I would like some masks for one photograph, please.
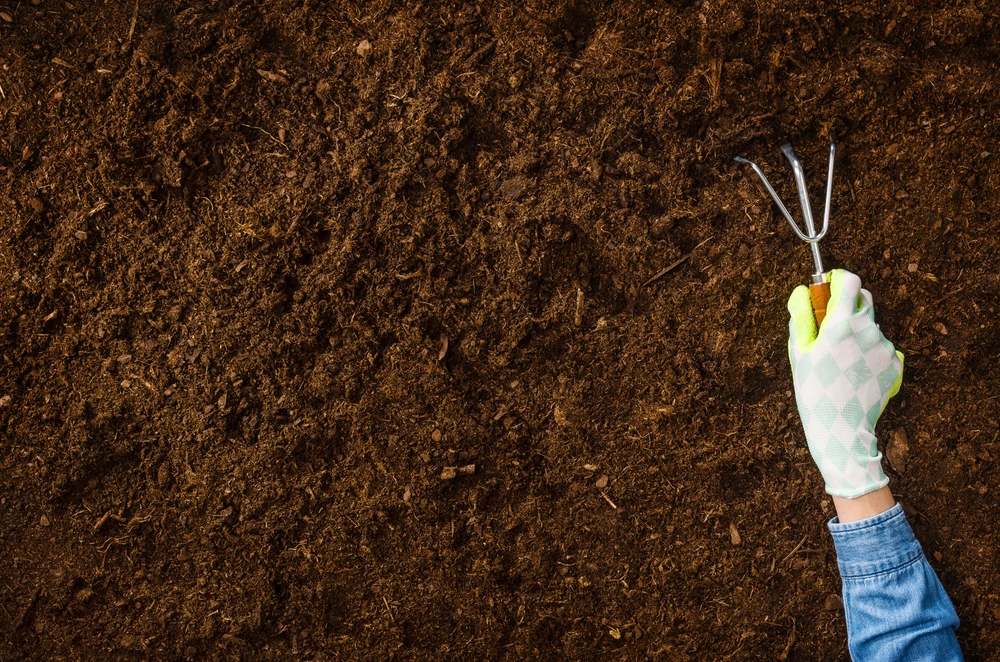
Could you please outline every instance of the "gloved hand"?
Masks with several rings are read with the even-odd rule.
[[[789,300],[789,354],[798,409],[812,457],[823,475],[828,493],[841,498],[855,498],[885,486],[889,482],[882,469],[874,428],[889,399],[897,393],[902,382],[903,356],[883,335],[875,322],[871,294],[862,288],[859,277],[843,269],[831,272],[831,293],[826,316],[818,331],[807,286],[796,287]]]

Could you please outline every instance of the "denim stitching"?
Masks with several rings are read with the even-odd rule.
[[[898,571],[901,571],[924,558],[921,550],[916,550],[913,558],[899,565],[895,565],[884,569],[854,574],[847,574],[845,570],[841,568],[842,579],[844,582],[853,581],[863,581],[870,580],[876,577]]]

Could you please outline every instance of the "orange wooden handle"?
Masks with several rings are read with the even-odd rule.
[[[830,296],[830,282],[809,285],[812,304],[818,329],[825,317]]]

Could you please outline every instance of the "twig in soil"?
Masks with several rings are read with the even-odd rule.
[[[129,32],[126,42],[130,44],[133,37],[137,21],[138,8],[139,2],[136,0],[133,15],[130,24]]]
[[[465,61],[465,66],[474,66],[481,60],[492,52],[496,45],[496,41],[492,40],[474,53]]]
[[[645,287],[667,274],[688,260],[693,255],[694,251],[712,239],[712,237],[709,237],[694,247],[694,249],[670,265],[657,273],[642,284],[641,288]]]
[[[116,514],[109,510],[98,520],[93,529],[94,533],[98,532],[105,524],[110,518],[120,523],[124,523],[126,520],[122,517]]]
[[[957,288],[945,294],[937,299],[934,303],[934,305],[940,304],[942,302],[953,295],[958,293],[962,291],[965,287],[965,285]]]
[[[613,509],[617,510],[619,508],[618,507],[605,492],[601,491],[601,495],[609,504]]]
[[[287,145],[276,137],[271,134],[265,130],[263,128],[246,124],[240,124],[242,126],[260,131],[269,137],[274,141],[283,147],[287,150],[289,149]]]
[[[392,613],[392,611],[384,595],[383,597],[382,595],[383,601],[386,607],[392,623],[394,623],[394,617]]]
[[[108,203],[104,200],[100,200],[87,214],[88,218],[93,216],[107,207]]]
[[[807,535],[805,535],[795,547],[788,555],[782,559],[781,564],[785,563],[792,556],[800,549],[807,539]]]
[[[786,660],[788,657],[790,651],[795,642],[796,636],[796,622],[793,617],[793,622],[791,632],[787,643],[782,653],[778,657],[779,660]]]

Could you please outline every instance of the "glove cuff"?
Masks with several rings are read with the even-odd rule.
[[[836,453],[831,453],[829,447],[824,452],[823,461],[817,463],[825,480],[826,492],[832,496],[849,499],[853,499],[882,488],[888,484],[889,480],[882,468],[882,455],[877,449],[877,441],[871,433],[860,432],[856,441],[854,449],[846,449],[846,458]],[[869,455],[867,450],[859,453],[861,448],[874,450],[875,455]]]

